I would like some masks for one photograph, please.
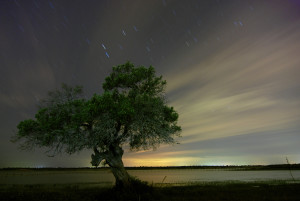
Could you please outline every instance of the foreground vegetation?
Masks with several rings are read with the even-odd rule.
[[[265,182],[220,182],[208,183],[188,184],[184,186],[177,186],[165,184],[149,185],[137,181],[132,188],[120,190],[120,189],[105,187],[93,186],[85,184],[53,185],[4,185],[0,186],[0,197],[2,201],[17,200],[26,200],[35,201],[47,200],[51,201],[60,200],[68,200],[77,201],[81,200],[88,201],[102,200],[109,201],[116,200],[120,201],[125,200],[149,201],[180,200],[208,200],[212,201],[227,200],[233,201],[238,200],[248,201],[257,200],[275,200],[286,201],[299,200],[300,194],[300,183],[290,183],[281,181]]]

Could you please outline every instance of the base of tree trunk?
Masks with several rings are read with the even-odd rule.
[[[126,193],[139,193],[146,192],[150,193],[153,189],[153,187],[146,182],[144,181],[142,181],[134,177],[130,177],[129,182],[130,183],[125,184],[121,182],[122,183],[116,183],[114,187],[115,190]]]

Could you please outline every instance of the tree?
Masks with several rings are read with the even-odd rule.
[[[84,149],[90,149],[95,152],[91,155],[92,160],[91,164],[96,167],[103,159],[109,165],[116,180],[116,186],[129,186],[132,180],[124,167],[122,160],[124,145],[133,151],[140,150],[155,149],[162,143],[170,144],[175,143],[174,136],[180,136],[181,127],[177,125],[178,113],[171,107],[167,106],[164,91],[167,82],[161,76],[157,77],[153,67],[146,68],[142,66],[136,68],[132,63],[128,62],[125,64],[113,67],[112,73],[106,78],[103,87],[104,92],[100,95],[94,94],[91,99],[87,100],[82,97],[82,87],[79,86],[73,87],[63,84],[62,89],[50,92],[47,99],[41,103],[34,119],[28,119],[21,122],[17,125],[18,131],[14,137],[14,141],[20,141],[22,138],[21,147],[25,149],[31,149],[37,147],[44,147],[48,148],[48,152],[54,155],[64,152],[71,154],[78,152]]]

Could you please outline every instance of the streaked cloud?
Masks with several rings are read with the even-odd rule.
[[[300,58],[298,54],[300,43],[295,42],[300,40],[299,22],[289,25],[279,32],[266,34],[258,38],[241,39],[230,46],[218,51],[194,66],[183,68],[183,71],[167,74],[168,86],[167,91],[173,105],[177,108],[180,114],[180,123],[183,127],[183,136],[180,140],[184,149],[182,153],[195,147],[198,151],[197,157],[200,161],[204,154],[216,159],[220,156],[240,157],[242,155],[252,158],[268,153],[268,158],[278,158],[274,161],[280,162],[285,155],[291,155],[296,156],[299,151],[295,142],[300,140],[299,132],[300,110],[299,92],[300,86],[299,78],[300,72]],[[187,53],[196,58],[198,53],[197,49]],[[212,145],[209,141],[215,141],[220,147],[212,146],[202,146],[206,144]],[[243,142],[239,140],[243,135],[247,136]],[[286,134],[291,128],[294,134]],[[224,146],[227,142],[232,142],[231,146]]]

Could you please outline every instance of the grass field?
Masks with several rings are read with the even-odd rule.
[[[166,184],[146,185],[137,184],[133,189],[122,191],[109,187],[100,187],[95,184],[93,185],[84,184],[38,185],[0,185],[0,200],[3,201],[14,200],[43,201],[70,200],[77,201],[81,200],[86,201],[102,200],[105,201],[116,200],[120,201],[122,200],[151,201],[169,201],[173,200],[177,201],[192,200],[196,200],[223,201],[228,200],[232,201],[241,200],[246,201],[261,200],[265,201],[274,200],[282,201],[289,200],[289,201],[300,200],[300,183],[291,183],[280,181],[275,181],[271,182],[216,182],[192,184],[187,184],[183,186],[179,186]]]

